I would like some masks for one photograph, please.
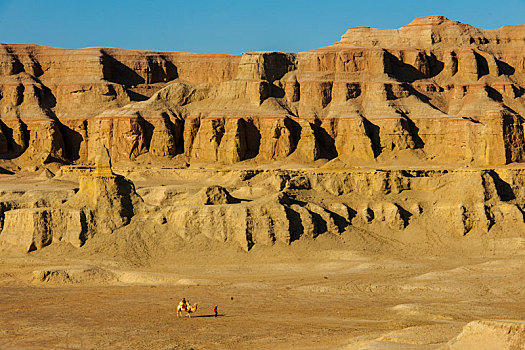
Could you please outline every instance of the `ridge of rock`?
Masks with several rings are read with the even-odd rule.
[[[236,164],[278,166],[288,159],[294,163],[307,165],[320,160],[340,162],[341,166],[386,166],[401,162],[410,166],[494,166],[523,162],[525,155],[523,120],[525,113],[525,26],[507,26],[497,29],[481,29],[439,16],[419,17],[399,29],[350,28],[335,45],[297,53],[268,51],[250,52],[237,56],[125,50],[109,48],[91,48],[71,50],[30,45],[0,44],[0,156],[11,159],[17,167],[26,168],[52,163],[86,165],[93,164],[98,149],[105,146],[114,162],[163,162],[178,166],[189,164],[217,167]]]

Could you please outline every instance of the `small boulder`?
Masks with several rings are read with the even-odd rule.
[[[228,191],[224,187],[220,186],[209,186],[205,187],[198,192],[195,197],[195,204],[206,205],[231,204],[238,202],[235,198],[230,195]]]
[[[307,176],[301,175],[300,175],[290,178],[287,184],[287,187],[291,189],[311,189],[311,186],[310,181]]]

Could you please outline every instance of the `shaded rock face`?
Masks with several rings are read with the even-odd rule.
[[[525,63],[521,49],[525,41],[525,26],[507,26],[491,30],[477,28],[439,16],[421,17],[399,29],[350,28],[335,45],[299,53],[253,52],[240,56],[150,52],[100,48],[68,50],[27,45],[1,44],[0,56],[0,156],[26,163],[66,162],[92,163],[97,148],[107,146],[114,161],[135,161],[145,155],[169,159],[182,154],[185,162],[200,164],[233,164],[249,160],[259,163],[270,163],[292,156],[297,163],[337,158],[347,165],[389,164],[401,157],[416,165],[455,164],[488,166],[523,162],[525,149],[523,127],[525,79]]]
[[[221,186],[199,186],[195,194],[189,195],[185,184],[180,187],[162,186],[139,190],[147,210],[139,209],[127,227],[132,232],[141,230],[143,239],[150,237],[168,242],[174,235],[189,242],[198,236],[221,242],[232,242],[247,250],[258,245],[290,244],[300,240],[314,240],[321,236],[339,237],[344,234],[345,239],[355,241],[353,248],[360,247],[360,240],[367,248],[376,239],[382,248],[391,250],[416,248],[421,253],[432,251],[436,246],[445,247],[450,251],[487,251],[504,252],[519,251],[522,246],[525,224],[523,216],[525,192],[521,189],[523,181],[523,170],[513,169],[473,170],[411,170],[354,170],[347,171],[328,171],[254,170],[249,176],[241,175],[241,171],[230,171],[229,179],[239,173],[241,180],[227,189]],[[210,178],[210,170],[192,172],[186,176],[201,179]],[[178,177],[191,170],[177,170]],[[224,179],[224,173],[217,171],[218,179]],[[142,226],[141,222],[151,222],[151,225]]]
[[[291,243],[290,230],[290,222],[287,215],[287,207],[282,205],[278,200],[266,199],[249,205],[207,205],[203,207],[176,207],[166,211],[166,228],[184,239],[189,240],[200,234],[210,239],[222,242],[233,242],[246,250],[252,249],[253,244],[270,245],[278,241],[287,244]]]

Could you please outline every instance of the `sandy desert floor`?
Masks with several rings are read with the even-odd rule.
[[[52,258],[53,253],[33,254],[30,258],[0,257],[0,349],[11,349],[292,349],[442,349],[447,341],[456,336],[467,322],[478,319],[523,319],[525,314],[525,261],[522,257],[500,258],[493,256],[478,258],[449,257],[399,258],[392,256],[372,256],[345,250],[323,250],[320,243],[319,248],[301,259],[306,247],[274,248],[271,255],[266,251],[239,252],[226,254],[222,258],[220,252],[182,256],[171,263],[153,269],[128,267],[106,261],[103,266],[94,261],[76,260],[65,262]],[[175,308],[182,296],[199,305],[193,318],[177,319]],[[53,275],[42,281],[38,271],[66,271],[69,275]],[[119,279],[100,279],[101,271],[110,272]],[[219,305],[219,318],[212,317],[214,304]]]
[[[295,241],[290,245],[256,246],[248,252],[220,243],[192,241],[158,261],[145,259],[146,263],[133,265],[134,259],[124,259],[128,252],[101,248],[106,241],[95,241],[88,250],[78,250],[67,244],[58,243],[28,254],[18,255],[0,254],[0,349],[396,349],[443,349],[448,341],[460,333],[464,325],[473,320],[486,319],[525,319],[525,260],[522,255],[484,253],[476,254],[437,250],[432,254],[425,251],[408,253],[396,246],[381,254],[373,253],[374,249],[355,250],[373,241],[356,246],[359,231],[347,230],[339,236],[323,234],[314,240]],[[19,182],[8,179],[0,186],[12,192],[18,188],[26,191],[28,182],[33,190],[25,195],[38,201],[42,192],[58,188],[62,191],[72,190],[77,183],[64,181],[50,184],[41,180]],[[183,297],[198,305],[198,312],[191,318],[176,318],[176,306]],[[220,317],[213,317],[213,307],[217,303]]]

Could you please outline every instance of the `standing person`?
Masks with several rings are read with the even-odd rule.
[[[217,317],[218,315],[218,305],[215,305],[214,310],[214,317]]]
[[[187,307],[187,302],[185,298],[184,298],[180,301],[179,305],[181,308],[181,309],[186,311]]]

